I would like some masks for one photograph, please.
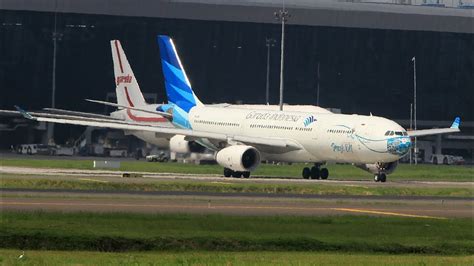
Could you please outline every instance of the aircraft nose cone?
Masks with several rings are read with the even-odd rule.
[[[412,144],[411,141],[412,140],[408,137],[404,137],[406,138],[402,138],[398,146],[397,150],[398,150],[400,154],[404,155],[409,152],[410,149]]]
[[[387,140],[387,151],[393,154],[399,155],[402,156],[409,152],[409,151],[411,147],[411,141],[410,137],[398,137],[394,138],[391,138]]]

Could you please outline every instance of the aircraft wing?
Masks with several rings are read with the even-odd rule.
[[[91,113],[87,113],[71,111],[58,109],[44,108],[48,111],[54,110],[54,113],[48,112],[29,112],[25,114],[21,111],[5,110],[0,110],[0,115],[17,116],[22,116],[26,118],[32,119],[28,116],[35,117],[64,118],[74,120],[82,120],[100,122],[106,122],[110,121],[120,123],[127,123],[126,121],[116,118],[108,116],[103,115],[99,115]]]
[[[124,119],[115,118],[108,115],[99,114],[86,112],[75,111],[62,109],[52,108],[43,108],[44,111],[47,111],[48,114],[53,114],[68,115],[85,117],[90,118],[110,119],[117,120],[122,120]],[[18,112],[19,116],[20,115],[22,113]]]
[[[432,135],[443,134],[460,132],[459,126],[461,121],[459,117],[456,117],[450,128],[429,129],[421,130],[407,131],[407,132],[410,137],[414,137]]]
[[[234,143],[245,143],[243,144],[272,147],[285,151],[297,150],[302,149],[301,145],[290,139],[253,137],[234,135],[227,135],[227,134],[176,128],[165,127],[161,127],[139,123],[93,118],[89,118],[66,115],[54,115],[38,113],[29,113],[17,107],[18,110],[25,118],[41,122],[50,122],[54,123],[108,128],[125,130],[154,132],[164,136],[184,135],[189,138],[206,138],[208,139],[224,141],[231,144]]]

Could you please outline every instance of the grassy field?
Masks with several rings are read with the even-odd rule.
[[[450,256],[428,255],[402,255],[376,254],[351,254],[347,253],[313,252],[204,252],[148,252],[114,253],[89,252],[79,251],[74,252],[56,251],[34,251],[27,250],[24,257],[19,261],[18,256],[23,252],[19,250],[0,250],[0,264],[9,265],[129,265],[251,265],[381,265],[465,265],[473,265],[474,256]]]
[[[212,192],[229,193],[227,192],[246,193],[263,193],[296,194],[335,195],[376,195],[381,196],[385,195],[396,196],[428,196],[451,197],[470,197],[474,196],[474,189],[472,186],[460,187],[419,187],[413,186],[409,187],[352,185],[309,183],[300,184],[254,183],[230,182],[211,182],[184,180],[173,180],[167,181],[150,179],[140,180],[128,179],[124,180],[118,179],[114,181],[105,181],[90,179],[71,178],[67,179],[59,177],[23,176],[19,178],[12,174],[3,174],[0,184],[0,188],[48,189],[102,190],[107,191],[177,191]]]
[[[347,216],[327,217],[307,217],[273,216],[257,217],[213,215],[157,214],[120,214],[29,212],[17,212],[3,211],[0,223],[0,248],[7,249],[46,250],[74,250],[115,252],[122,251],[307,251],[409,254],[455,255],[474,255],[474,236],[471,219],[455,219],[441,220],[388,217]]]
[[[388,177],[392,180],[426,180],[449,181],[474,181],[474,168],[465,166],[424,165],[404,165],[399,166],[393,174]],[[125,161],[121,163],[121,171],[128,171],[166,173],[220,174],[222,174],[222,167],[215,165],[203,165],[199,166],[191,164],[169,163],[152,163],[141,161]],[[93,165],[91,160],[43,160],[26,157],[23,159],[12,159],[6,158],[1,160],[0,164],[7,166],[18,166],[31,167],[54,168],[93,169]],[[287,177],[300,178],[303,164],[281,165],[283,166],[262,164],[252,175],[279,177]],[[336,165],[332,164],[327,166],[330,171],[330,178],[341,179],[363,179],[370,180],[373,178],[371,174],[350,165]]]

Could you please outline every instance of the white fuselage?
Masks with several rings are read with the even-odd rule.
[[[153,125],[163,127],[174,127],[170,121],[160,116],[150,114],[138,111],[121,109],[110,114],[112,117],[127,121],[142,123],[148,125]],[[168,149],[170,138],[153,132],[143,131],[125,131],[125,135],[133,135],[146,142],[157,146],[163,149]],[[273,105],[242,105],[220,104],[217,107],[226,110],[229,108],[250,109],[277,110],[279,106]],[[306,110],[317,113],[331,113],[323,108],[317,106],[303,105],[288,105],[284,107],[288,110]],[[140,107],[142,109],[150,111],[156,111],[159,104],[148,104]]]
[[[373,116],[350,115],[327,113],[302,112],[290,111],[254,110],[242,108],[228,108],[195,106],[190,110],[188,119],[191,128],[195,130],[251,137],[269,137],[289,139],[299,143],[304,149],[286,152],[279,151],[270,147],[259,147],[263,159],[288,162],[341,162],[360,163],[393,162],[405,155],[410,143],[409,137],[401,135],[395,136],[385,136],[386,131],[401,132],[406,133],[402,127],[393,121],[384,118]],[[219,147],[220,143],[211,142],[214,146]],[[396,150],[399,148],[398,144],[403,145],[402,149]]]

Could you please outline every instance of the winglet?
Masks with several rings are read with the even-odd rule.
[[[456,117],[450,128],[458,129],[460,125],[461,121],[460,117]]]
[[[24,118],[29,119],[34,119],[34,117],[26,111],[19,107],[20,106],[15,105],[14,106],[19,113],[20,111],[20,113]]]

